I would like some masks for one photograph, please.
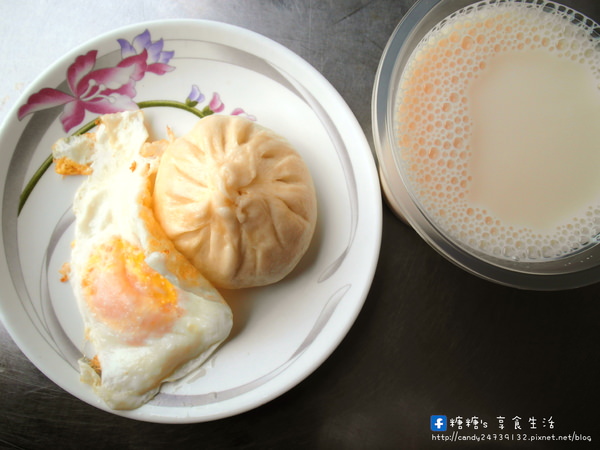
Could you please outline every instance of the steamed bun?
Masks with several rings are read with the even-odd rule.
[[[154,208],[156,217],[177,249],[187,257],[215,286],[225,288],[239,288],[264,285],[279,281],[295,267],[309,246],[315,227],[317,212],[316,196],[311,176],[305,163],[289,142],[272,131],[244,118],[233,116],[211,115],[200,120],[189,133],[172,141],[163,154],[156,177],[154,193]]]

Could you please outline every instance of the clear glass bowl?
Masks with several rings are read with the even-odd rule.
[[[389,206],[427,242],[442,255],[468,272],[497,283],[524,289],[545,290],[569,289],[591,284],[600,280],[600,248],[598,234],[586,245],[564,256],[528,260],[494,256],[467,245],[447,233],[429,214],[412,190],[405,171],[401,163],[397,144],[395,124],[396,100],[400,79],[412,52],[427,33],[444,19],[460,9],[479,2],[464,0],[419,0],[406,14],[393,33],[383,53],[376,77],[372,102],[372,114],[375,149],[377,154],[381,183]],[[597,22],[600,8],[593,0],[579,1],[569,0],[560,4],[580,12]],[[544,0],[522,0],[526,3],[541,4]],[[600,38],[592,32],[593,39],[598,39],[597,49],[600,48]]]

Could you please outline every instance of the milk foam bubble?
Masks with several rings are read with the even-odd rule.
[[[600,122],[600,45],[592,35],[598,27],[592,20],[561,5],[548,1],[528,3],[511,0],[501,1],[488,0],[466,8],[448,17],[427,34],[412,54],[400,82],[396,106],[396,116],[399,162],[414,193],[431,219],[454,238],[469,246],[498,257],[516,260],[537,260],[563,256],[593,243],[600,232],[600,177],[592,167],[600,167],[600,132],[594,132]],[[544,107],[536,96],[528,100],[529,90],[548,73],[550,89],[561,80],[547,71],[552,67],[573,75],[565,80],[588,80],[569,87],[586,90],[574,95],[548,96],[550,103]],[[490,131],[495,122],[477,116],[480,110],[496,108],[494,101],[502,103],[502,96],[519,82],[528,83],[522,96],[513,95],[512,104],[504,105],[504,129]],[[574,111],[578,128],[562,128],[572,119],[569,114],[532,126],[534,117],[523,117],[526,126],[512,128],[520,111],[530,111],[529,115],[547,111]],[[513,70],[528,65],[540,72],[528,77]],[[499,74],[503,76],[499,91],[485,84]],[[501,135],[510,137],[506,144],[513,152],[497,147]],[[543,152],[548,143],[556,143],[554,152]],[[493,145],[485,150],[479,145],[487,139]],[[586,108],[580,107],[580,97],[588,100]],[[508,60],[502,72],[499,68],[503,58]],[[528,144],[534,156],[527,157]],[[572,168],[581,168],[583,173],[573,172]],[[498,106],[492,113],[501,116]],[[578,139],[570,139],[574,129]],[[486,158],[487,166],[480,162]]]

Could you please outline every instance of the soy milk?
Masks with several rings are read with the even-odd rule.
[[[415,194],[432,220],[464,244],[499,257],[522,260],[559,257],[593,242],[600,229],[600,48],[591,37],[593,22],[575,24],[571,22],[573,11],[551,2],[535,5],[509,1],[498,3],[490,1],[455,14],[432,30],[413,53],[400,82],[396,117],[400,162]]]

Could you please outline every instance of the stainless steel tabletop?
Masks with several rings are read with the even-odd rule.
[[[469,448],[573,448],[573,441],[537,441],[537,436],[570,436],[585,448],[597,448],[600,432],[597,413],[600,372],[598,353],[600,313],[600,285],[563,292],[529,292],[499,286],[472,276],[442,258],[384,206],[383,243],[374,282],[359,317],[336,351],[306,380],[273,401],[241,415],[206,423],[179,425],[160,425],[126,419],[96,409],[63,391],[30,363],[0,324],[0,448],[15,449],[77,448],[396,448],[413,449],[446,448],[430,425],[431,415],[446,415],[448,419],[463,418],[461,435],[488,436],[491,441],[473,443]],[[331,82],[352,109],[372,145],[371,96],[377,66],[387,40],[413,0],[337,1],[163,0],[82,2],[78,1],[1,0],[0,39],[3,68],[0,80],[0,120],[4,119],[29,83],[55,60],[84,41],[118,27],[141,21],[171,18],[206,18],[245,27],[279,42],[308,61]],[[479,418],[477,429],[470,419]]]

